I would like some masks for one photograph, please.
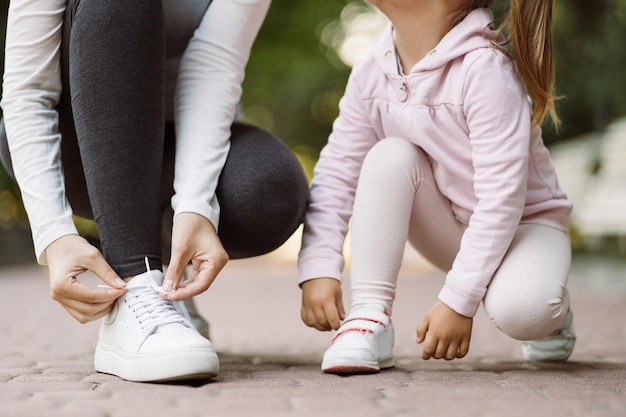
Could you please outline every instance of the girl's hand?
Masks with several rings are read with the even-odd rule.
[[[337,330],[340,326],[342,321],[345,317],[345,313],[342,300],[342,289],[339,281],[333,278],[317,278],[306,281],[301,285],[302,291],[302,300],[301,317],[303,321],[307,326],[316,328],[321,331]]]
[[[51,298],[60,303],[69,314],[81,323],[85,323],[102,317],[106,315],[117,298],[124,294],[125,281],[121,280],[105,260],[97,248],[88,243],[85,239],[77,235],[66,235],[52,242],[45,250],[49,268]],[[90,270],[110,287],[110,289],[97,289],[91,288],[77,280],[78,275]]]
[[[440,301],[438,301],[427,314],[417,328],[417,343],[421,343],[425,342],[421,358],[427,360],[431,358],[450,360],[457,358],[463,358],[468,353],[469,349],[473,319],[459,314]]]
[[[227,253],[224,249],[213,225],[207,218],[196,213],[186,212],[177,215],[173,222],[171,258],[167,269],[163,285],[165,291],[177,290],[169,295],[162,294],[162,297],[175,301],[186,299],[203,292],[208,289],[229,259]],[[191,260],[192,274],[182,285],[180,282],[186,267]]]

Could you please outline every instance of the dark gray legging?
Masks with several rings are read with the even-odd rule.
[[[96,220],[104,256],[120,276],[131,276],[145,271],[144,257],[148,257],[152,268],[160,269],[163,262],[169,261],[171,226],[175,140],[173,124],[165,122],[164,109],[165,55],[165,33],[161,1],[147,0],[69,0],[65,18],[62,46],[62,68],[63,94],[58,107],[62,137],[62,161],[68,198],[76,215]],[[231,128],[231,150],[219,180],[217,195],[221,209],[219,237],[232,260],[266,253],[280,246],[301,224],[306,206],[308,185],[300,164],[287,147],[270,133],[246,124],[236,123]],[[1,146],[3,163],[11,175],[12,169],[3,133]]]

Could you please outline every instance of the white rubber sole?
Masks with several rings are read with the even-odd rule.
[[[381,370],[391,368],[395,366],[394,358],[392,357],[377,361],[368,361],[358,360],[354,358],[342,357],[338,357],[328,360],[322,363],[322,372],[341,375],[368,374],[377,373]]]
[[[152,355],[132,355],[125,353],[114,347],[100,343],[98,343],[94,357],[94,364],[96,371],[117,376],[128,381],[143,382],[156,382],[210,378],[218,376],[219,372],[219,361],[215,351],[207,349],[191,349]]]

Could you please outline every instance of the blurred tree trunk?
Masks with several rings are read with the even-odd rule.
[[[613,0],[570,0],[572,4],[576,19],[577,26],[581,29],[581,35],[596,40],[598,46],[611,41],[608,35],[607,26],[610,25],[609,19],[609,3]],[[604,130],[615,116],[612,101],[605,98],[596,103],[595,113],[593,119],[596,130]],[[590,62],[594,67],[599,69],[605,67],[610,57],[605,54],[594,54]],[[608,83],[605,81],[603,85],[605,89]]]
[[[626,100],[623,93],[626,89],[623,67],[626,63],[626,52],[623,45],[626,37],[624,12],[626,8],[626,0],[570,0],[556,4],[557,10],[555,25],[555,54],[557,69],[557,92],[565,97],[558,102],[559,110],[563,123],[563,128],[560,133],[565,137],[576,136],[586,132],[603,130],[617,117],[626,113]],[[556,132],[550,131],[547,136],[549,142],[560,139]]]

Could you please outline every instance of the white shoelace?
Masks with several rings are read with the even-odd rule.
[[[173,291],[169,292],[163,291],[162,287],[158,286],[152,275],[147,258],[145,258],[147,271],[150,277],[149,282],[139,282],[136,280],[129,281],[126,286],[127,294],[124,300],[135,314],[142,328],[149,333],[155,332],[158,327],[168,324],[181,323],[187,325],[185,318],[178,312],[174,306],[172,301],[160,297],[159,293],[171,294]],[[111,287],[104,285],[99,285],[99,287]]]

